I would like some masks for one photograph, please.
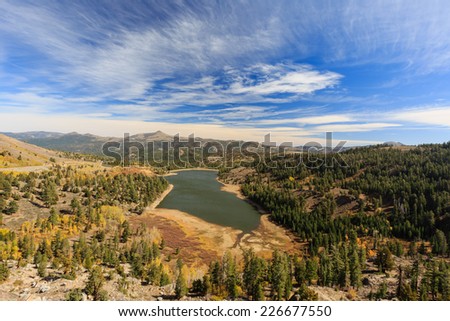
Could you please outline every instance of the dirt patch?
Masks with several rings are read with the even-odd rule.
[[[157,206],[172,189],[172,184],[142,215],[130,217],[131,226],[144,225],[157,228],[161,233],[165,241],[167,249],[165,255],[180,251],[179,255],[185,262],[199,266],[205,266],[215,259],[220,259],[228,250],[238,257],[242,256],[242,250],[251,248],[261,256],[270,257],[272,252],[276,249],[293,253],[298,253],[301,245],[291,233],[271,222],[266,212],[255,204],[245,198],[242,194],[238,185],[226,184],[224,183],[221,190],[235,194],[238,198],[248,201],[258,209],[262,215],[258,228],[250,233],[245,234],[240,230],[211,223],[184,212],[172,209],[156,208]]]
[[[15,263],[9,261],[10,271],[10,276],[6,282],[0,284],[0,301],[63,301],[71,290],[84,288],[89,275],[88,270],[82,269],[75,280],[68,280],[61,277],[61,272],[48,267],[47,270],[52,277],[42,278],[38,276],[36,267],[32,264],[28,264],[24,267],[16,268]],[[121,301],[130,300],[151,301],[160,296],[173,293],[173,284],[164,287],[160,287],[149,285],[142,285],[140,281],[133,278],[127,278],[128,285],[126,291],[120,291],[119,282],[120,277],[115,273],[112,274],[112,278],[107,277],[111,269],[105,268],[105,281],[104,288],[108,294],[109,300]],[[87,296],[83,294],[83,300],[87,300]]]
[[[258,228],[250,233],[243,235],[237,246],[242,249],[247,249],[252,248],[258,255],[269,258],[275,249],[293,254],[300,254],[302,244],[297,240],[293,234],[270,221],[268,213],[261,216],[260,224]]]
[[[237,167],[239,168],[235,168],[231,169],[229,173],[228,172],[224,178],[223,176],[223,182],[230,184],[240,184],[244,183],[247,177],[252,175],[256,172],[254,169],[245,167]]]
[[[160,231],[165,241],[167,247],[170,251],[175,252],[179,249],[180,251],[179,255],[185,262],[190,264],[207,265],[215,259],[222,257],[227,250],[233,250],[237,237],[242,231],[209,223],[187,213],[171,209],[158,208],[145,211],[142,215],[131,217],[130,222],[134,227],[143,224],[149,227],[155,227]]]

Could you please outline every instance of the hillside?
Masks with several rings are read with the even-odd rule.
[[[35,132],[26,132],[24,133],[5,133],[5,135],[21,140],[25,142],[45,148],[67,152],[72,152],[76,153],[100,155],[101,153],[101,146],[110,139],[116,140],[117,138],[102,137],[89,134],[79,134],[75,132],[64,134],[59,133]]]
[[[35,145],[45,148],[61,151],[85,154],[102,155],[102,145],[109,141],[116,141],[121,142],[124,137],[107,137],[88,134],[80,134],[76,132],[67,133],[39,132],[24,132],[22,133],[4,133],[4,135]],[[155,132],[137,134],[129,136],[132,141],[148,142],[151,141],[172,141],[173,137],[160,131]]]
[[[16,133],[6,132],[2,134],[24,142],[45,148],[60,151],[84,154],[89,154],[98,156],[102,155],[102,146],[107,142],[113,141],[118,142],[123,142],[123,137],[108,137],[89,134],[82,134],[75,132],[68,133],[44,132],[37,132],[33,131],[29,132]],[[134,141],[141,142],[145,147],[149,141],[154,143],[154,148],[158,150],[162,146],[161,142],[172,142],[175,137],[161,131],[147,133],[141,133],[130,135],[130,141]],[[204,138],[196,137],[195,139],[203,145],[211,141],[222,143],[224,146],[232,140],[220,140],[209,138]],[[180,141],[187,141],[188,137],[180,137]]]
[[[301,269],[307,269],[308,263],[314,268],[314,276],[305,283],[342,289],[354,288],[359,296],[371,299],[392,299],[409,300],[448,299],[450,293],[446,290],[433,290],[430,297],[428,289],[436,281],[429,277],[431,270],[436,269],[448,285],[448,263],[450,235],[450,143],[437,145],[422,145],[414,148],[400,149],[396,146],[391,147],[379,146],[353,149],[341,154],[340,165],[320,153],[314,163],[304,155],[291,155],[232,169],[222,169],[220,175],[222,181],[240,184],[243,194],[270,213],[272,221],[292,231],[305,246],[304,250],[310,259]],[[386,273],[384,277],[377,280],[377,274]]]
[[[40,166],[63,160],[57,152],[17,140],[13,138],[0,134],[0,168],[7,168],[31,166]]]
[[[168,191],[168,182],[147,168],[97,167],[93,163],[76,166],[51,166],[48,171],[16,175],[0,173],[0,299],[103,300],[107,298],[119,300],[171,300],[175,298],[231,300],[450,300],[450,276],[449,248],[450,236],[450,143],[438,145],[425,145],[406,150],[382,146],[353,149],[342,154],[343,165],[330,164],[325,155],[317,154],[327,166],[316,166],[308,161],[307,155],[297,154],[220,171],[220,180],[240,184],[225,187],[270,214],[264,216],[258,229],[234,242],[230,237],[238,234],[226,227],[214,226],[179,211],[156,209],[154,204]],[[96,292],[91,291],[89,284],[99,278],[104,288]],[[267,247],[268,253],[262,251],[265,237],[274,241],[278,247]],[[181,294],[173,289],[182,282],[184,289]],[[280,232],[278,241],[275,230]]]

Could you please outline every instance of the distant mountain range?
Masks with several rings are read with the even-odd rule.
[[[112,141],[122,142],[124,137],[106,137],[89,134],[80,134],[76,132],[65,133],[38,131],[32,131],[30,132],[15,133],[7,132],[1,133],[7,136],[14,138],[27,143],[54,150],[86,154],[102,155],[102,147],[104,143]],[[134,135],[130,135],[130,141],[138,141],[143,143],[154,142],[156,147],[161,147],[160,143],[163,141],[172,142],[174,137],[161,131],[155,131],[157,132],[146,133],[142,133]],[[210,141],[229,142],[224,140],[205,139],[197,137],[195,139],[203,144]],[[184,137],[180,137],[180,141],[187,141],[188,138]]]
[[[76,132],[66,133],[39,131],[32,131],[28,132],[16,133],[6,132],[1,134],[14,138],[27,143],[54,150],[85,154],[102,155],[102,145],[109,141],[115,141],[122,142],[124,137],[106,137],[89,134],[80,134]],[[155,147],[160,147],[162,141],[172,142],[174,137],[161,131],[155,131],[157,132],[135,134],[130,136],[130,141],[138,141],[143,143],[150,142],[155,142]],[[326,150],[331,153],[332,149],[312,144],[306,144],[308,145],[289,148],[289,150],[296,151],[306,151],[311,150],[317,152],[322,152]],[[223,143],[231,142],[233,140],[225,140],[205,139],[196,137],[196,141],[200,141],[202,145],[208,142],[215,141]],[[405,145],[399,142],[390,141],[382,144],[387,146],[400,147]],[[180,140],[187,141],[187,137],[180,137]],[[345,147],[341,150],[344,151],[354,147]]]

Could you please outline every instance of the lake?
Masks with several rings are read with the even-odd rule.
[[[246,233],[250,232],[258,227],[260,220],[260,215],[255,208],[234,194],[227,192],[221,190],[222,184],[217,181],[217,171],[191,170],[176,172],[176,175],[167,176],[166,179],[174,186],[172,190],[163,200],[158,206],[159,208],[176,209],[190,214],[209,222],[238,229]]]

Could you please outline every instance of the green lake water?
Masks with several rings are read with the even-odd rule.
[[[167,176],[166,179],[174,186],[172,190],[163,200],[158,206],[159,208],[176,209],[190,214],[209,222],[242,230],[246,233],[250,232],[258,227],[260,220],[260,214],[249,204],[232,193],[221,191],[222,184],[217,181],[217,172],[213,171],[190,170],[188,171],[181,171],[172,176]]]

